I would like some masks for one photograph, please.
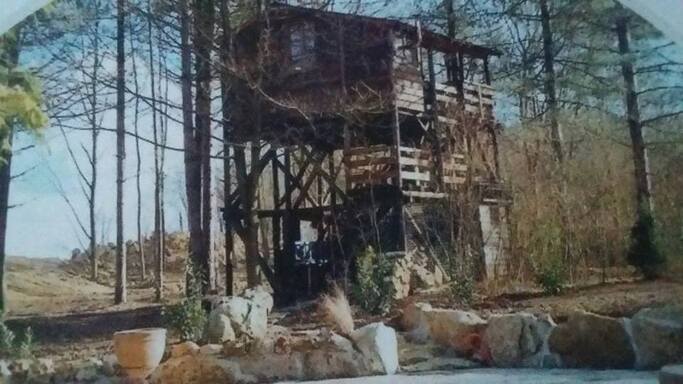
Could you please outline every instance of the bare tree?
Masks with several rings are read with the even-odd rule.
[[[140,276],[141,280],[146,280],[146,266],[144,246],[144,238],[141,221],[142,213],[141,169],[142,164],[141,154],[139,126],[140,106],[140,98],[135,96],[134,109],[134,117],[133,121],[135,140],[136,162],[136,192],[137,196],[136,203],[136,218],[137,240],[137,248],[140,265]],[[129,32],[129,36],[131,56],[131,63],[134,87],[134,91],[136,96],[140,94],[140,90],[137,67],[135,43],[134,34],[135,36],[133,18],[129,16],[128,21],[130,27]],[[153,95],[151,102],[155,102]],[[153,77],[153,72],[150,77]]]
[[[124,168],[125,150],[125,40],[125,0],[117,0],[117,52],[116,56],[117,60],[117,77],[116,132],[117,139],[116,152],[117,162],[116,187],[116,269],[115,304],[125,303],[127,299],[126,284],[126,251],[124,246],[123,201]]]
[[[539,0],[541,19],[543,42],[543,61],[545,77],[544,84],[544,89],[549,115],[549,136],[553,151],[558,162],[562,162],[564,158],[562,143],[562,134],[558,119],[558,104],[556,86],[555,59],[555,47],[553,33],[551,25],[551,19],[550,12],[547,0]]]
[[[153,32],[152,19],[147,17],[148,46],[150,77],[151,100],[152,106],[152,123],[154,146],[154,170],[155,174],[154,197],[154,231],[153,235],[154,249],[154,259],[156,267],[155,301],[161,301],[163,297],[164,237],[161,230],[162,218],[161,206],[162,190],[162,172],[159,159],[159,135],[157,121],[156,88],[154,52],[153,45]],[[147,1],[147,11],[151,16],[152,10],[151,0]]]
[[[229,140],[231,135],[230,116],[230,102],[229,98],[230,76],[227,66],[230,61],[232,52],[231,42],[232,38],[228,0],[220,0],[220,15],[222,33],[220,45],[220,62],[224,65],[220,68],[221,80],[222,114],[223,138],[223,190],[224,198],[227,198],[231,192],[231,174],[230,169],[231,165]],[[226,219],[225,224],[225,294],[229,296],[233,294],[233,264],[232,260],[233,246],[233,234],[230,222]]]
[[[622,73],[624,80],[627,118],[632,145],[637,203],[638,208],[651,215],[653,205],[651,193],[651,181],[650,177],[648,153],[644,139],[636,82],[635,71],[633,63],[629,58],[631,54],[628,20],[622,9],[620,14],[617,18],[616,23],[616,31],[618,39],[619,52],[622,56]]]
[[[211,241],[211,196],[212,190],[211,167],[211,82],[212,78],[211,69],[211,53],[213,49],[214,13],[214,0],[194,0],[194,39],[196,82],[195,109],[195,136],[198,145],[201,174],[200,185],[191,187],[200,188],[201,204],[200,208],[201,216],[201,245],[197,248],[200,252],[197,261],[207,280],[205,289],[215,289],[215,268],[212,260]]]

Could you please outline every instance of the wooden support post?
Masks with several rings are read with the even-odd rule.
[[[403,201],[403,182],[401,172],[401,144],[400,121],[400,117],[397,103],[395,101],[392,116],[393,140],[393,148],[395,155],[397,174],[397,179],[396,184],[399,190],[397,201],[395,203],[395,209],[397,209],[399,213],[400,226],[401,230],[399,246],[403,251],[407,251],[407,241],[405,219]],[[392,56],[395,61],[396,55],[396,49],[393,40],[395,37],[393,33],[389,33],[390,46],[392,47]],[[394,82],[396,78],[395,74],[393,72],[391,77],[392,85],[392,89],[394,100],[396,100],[397,94],[397,88]],[[395,67],[392,65],[392,73]],[[436,99],[434,99],[434,103],[436,103]],[[373,210],[373,215],[376,214]]]
[[[429,86],[431,95],[429,96],[433,101],[430,116],[432,126],[432,130],[431,134],[433,142],[433,148],[432,148],[436,161],[435,165],[437,182],[440,191],[443,191],[443,170],[442,147],[440,142],[441,134],[438,118],[440,111],[438,105],[436,85],[437,87],[433,52],[429,49],[428,56]]]
[[[329,155],[328,159],[328,163],[329,173],[332,178],[331,182],[335,185],[330,185],[330,204],[333,210],[337,203],[337,192],[335,187],[336,185],[336,181],[337,175],[335,170],[334,157],[334,150],[332,150]]]
[[[234,214],[228,210],[232,208],[232,200],[230,200],[232,186],[231,185],[232,180],[231,169],[232,162],[230,158],[231,154],[230,147],[227,143],[225,146],[224,154],[227,158],[224,164],[224,214],[225,236],[225,292],[226,296],[233,296],[234,276],[233,254],[234,252],[234,241],[232,224],[230,215]],[[223,140],[227,142],[227,138]]]
[[[350,168],[349,165],[350,157],[351,141],[350,132],[348,127],[348,123],[344,122],[343,132],[344,138],[344,142],[343,157],[342,159],[344,171],[346,188],[345,188],[347,195],[351,190],[352,188]]]
[[[488,85],[491,85],[491,74],[489,64],[489,55],[485,56],[483,60],[484,74],[485,83]]]
[[[298,239],[299,223],[294,214],[293,209],[293,197],[294,185],[292,177],[291,149],[286,147],[284,157],[284,167],[287,172],[284,172],[285,184],[285,194],[284,198],[285,212],[283,219],[283,247],[282,251],[283,257],[283,268],[286,274],[294,268],[294,242]]]
[[[282,265],[281,254],[281,216],[277,213],[272,216],[272,244],[275,273],[275,279],[279,282],[280,286],[284,280]],[[278,206],[280,194],[279,172],[277,154],[277,149],[276,152],[276,156],[273,157],[271,165],[272,169],[272,179],[273,183],[272,188],[274,211],[278,213]]]

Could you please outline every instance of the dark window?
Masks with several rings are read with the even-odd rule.
[[[290,30],[290,60],[292,65],[295,70],[303,70],[310,69],[313,67],[315,55],[315,32],[313,26],[307,22],[299,25],[292,26]]]

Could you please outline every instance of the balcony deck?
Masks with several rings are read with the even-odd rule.
[[[345,156],[345,164],[347,168],[347,189],[349,190],[380,185],[393,185],[399,187],[405,196],[413,198],[441,198],[446,196],[445,191],[456,187],[464,182],[467,169],[464,156],[457,154],[443,160],[443,186],[439,181],[439,173],[438,166],[431,151],[415,148],[384,145],[376,145],[376,146],[353,148],[348,151]]]
[[[493,116],[493,108],[495,91],[493,87],[483,84],[466,82],[464,85],[464,91],[465,111],[485,118]],[[405,79],[402,79],[397,82],[396,89],[396,102],[399,109],[408,113],[421,114],[426,113],[425,94],[425,90],[422,83]],[[440,83],[436,83],[436,95],[438,106],[440,120],[447,121],[449,113],[459,104],[458,89],[454,86]]]

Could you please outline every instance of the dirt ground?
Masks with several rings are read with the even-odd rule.
[[[129,301],[125,304],[113,306],[113,296],[114,290],[112,286],[95,283],[70,268],[68,262],[56,259],[33,259],[18,257],[10,257],[6,265],[8,296],[8,314],[9,318],[30,316],[61,315],[75,313],[127,310],[148,306],[154,303],[154,287],[134,288],[129,288],[128,294]],[[178,300],[183,286],[183,277],[178,274],[166,275],[165,292],[169,301]]]
[[[152,287],[130,288],[128,304],[113,306],[113,287],[92,282],[80,274],[76,273],[62,261],[53,259],[10,258],[7,264],[8,304],[7,323],[10,328],[18,330],[31,326],[38,344],[35,354],[57,360],[70,360],[101,356],[111,352],[110,334],[118,330],[161,325],[161,306],[154,302],[154,291]],[[486,316],[495,313],[523,311],[550,313],[556,321],[562,322],[571,311],[580,309],[610,316],[631,316],[641,308],[672,303],[683,304],[683,281],[661,280],[652,282],[637,281],[613,283],[573,289],[557,296],[546,296],[536,291],[502,294],[491,297],[478,295],[471,307]],[[309,328],[320,323],[312,301],[273,314],[273,321],[293,328]],[[427,301],[438,307],[453,308],[466,308],[454,302],[446,293],[420,294],[406,301]],[[179,274],[167,276],[166,291],[166,303],[175,302],[181,298],[183,277]],[[356,317],[359,323],[381,320],[360,315]],[[405,305],[405,301],[396,305],[397,309]]]

